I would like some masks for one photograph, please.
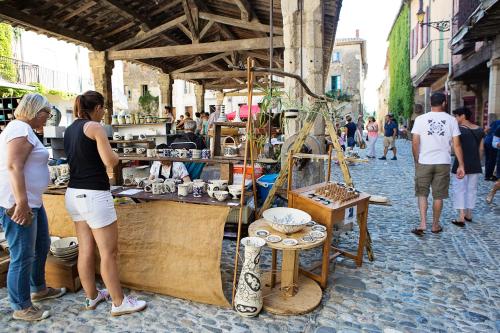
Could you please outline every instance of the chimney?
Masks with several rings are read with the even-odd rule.
[[[356,38],[359,38],[359,29],[356,29]]]

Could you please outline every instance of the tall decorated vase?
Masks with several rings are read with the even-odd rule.
[[[256,316],[261,311],[263,304],[263,299],[261,287],[260,257],[262,248],[265,244],[265,240],[257,237],[246,237],[241,240],[241,244],[245,246],[244,262],[240,275],[234,303],[235,305],[235,309],[241,316],[250,317]]]

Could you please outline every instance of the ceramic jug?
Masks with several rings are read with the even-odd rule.
[[[234,303],[235,305],[235,309],[241,316],[250,317],[254,317],[261,311],[263,303],[263,299],[261,287],[260,256],[262,247],[266,244],[264,239],[257,237],[246,237],[241,240],[241,244],[245,247],[244,262],[240,275]]]

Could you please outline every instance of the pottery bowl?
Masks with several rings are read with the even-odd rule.
[[[311,221],[311,216],[305,212],[297,209],[284,207],[278,207],[274,208],[268,209],[263,212],[263,217],[269,224],[272,228],[278,231],[283,233],[288,234],[294,233],[299,231],[305,227],[307,223]]]
[[[215,198],[219,201],[224,201],[228,198],[229,194],[229,192],[227,191],[214,191],[213,194]]]
[[[50,246],[50,251],[55,255],[60,255],[73,254],[78,252],[78,241],[77,237],[68,237],[53,241]]]

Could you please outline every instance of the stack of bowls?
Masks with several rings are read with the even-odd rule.
[[[71,261],[77,258],[78,254],[78,241],[76,237],[67,237],[55,241],[51,243],[50,250],[53,256],[59,259],[66,261]]]

